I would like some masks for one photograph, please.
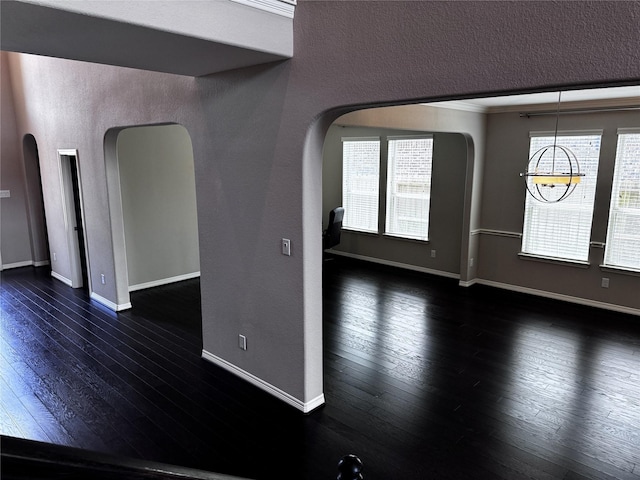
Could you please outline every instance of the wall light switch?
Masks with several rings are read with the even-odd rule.
[[[291,254],[291,244],[290,239],[287,239],[283,238],[282,241],[282,254],[288,256],[292,255]]]

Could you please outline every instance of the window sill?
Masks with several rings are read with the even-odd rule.
[[[383,237],[392,239],[418,243],[423,244],[429,244],[431,240],[427,239],[418,239],[406,237],[399,235],[385,233],[384,232]]]
[[[609,265],[603,265],[605,264],[599,266],[602,271],[620,274],[625,275],[636,276],[640,277],[640,270],[626,267],[615,266]]]
[[[354,229],[342,227],[342,233],[359,234],[369,236],[379,236],[378,232],[371,231],[367,231]]]
[[[559,265],[582,268],[589,268],[591,264],[587,261],[582,261],[552,257],[541,256],[537,255],[521,252],[517,254],[521,259],[526,260],[533,261],[537,261],[545,263],[549,263]]]

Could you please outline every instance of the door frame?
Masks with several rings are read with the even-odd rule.
[[[71,157],[75,158],[80,209],[81,227],[83,235],[87,280],[88,291],[92,292],[88,244],[87,240],[85,212],[81,176],[81,168],[77,149],[58,149],[57,153],[62,195],[62,206],[66,240],[68,252],[71,288],[83,288],[82,264],[80,257],[80,247],[76,230],[76,217],[71,167]]]

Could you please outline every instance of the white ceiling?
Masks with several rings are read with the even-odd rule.
[[[458,101],[429,103],[432,106],[440,106],[480,112],[514,110],[521,106],[544,105],[555,105],[558,101],[559,91],[551,92],[490,97],[488,97]],[[561,104],[576,102],[592,104],[603,104],[608,103],[618,105],[640,105],[640,85],[632,86],[563,91],[561,95]]]
[[[561,98],[562,102],[587,101],[606,99],[613,99],[635,97],[640,101],[640,86],[630,86],[628,87],[616,87],[595,89],[566,91],[562,92]],[[546,92],[542,93],[528,94],[510,96],[506,96],[469,100],[473,103],[487,107],[496,107],[510,105],[525,105],[551,103],[556,103],[558,100],[558,92]]]

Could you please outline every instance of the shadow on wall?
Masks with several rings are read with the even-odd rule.
[[[50,257],[46,221],[46,215],[44,203],[40,165],[37,143],[35,137],[30,134],[26,134],[23,139],[23,148],[25,175],[25,181],[27,193],[27,210],[30,236],[31,250],[34,266],[43,266],[50,264]]]

